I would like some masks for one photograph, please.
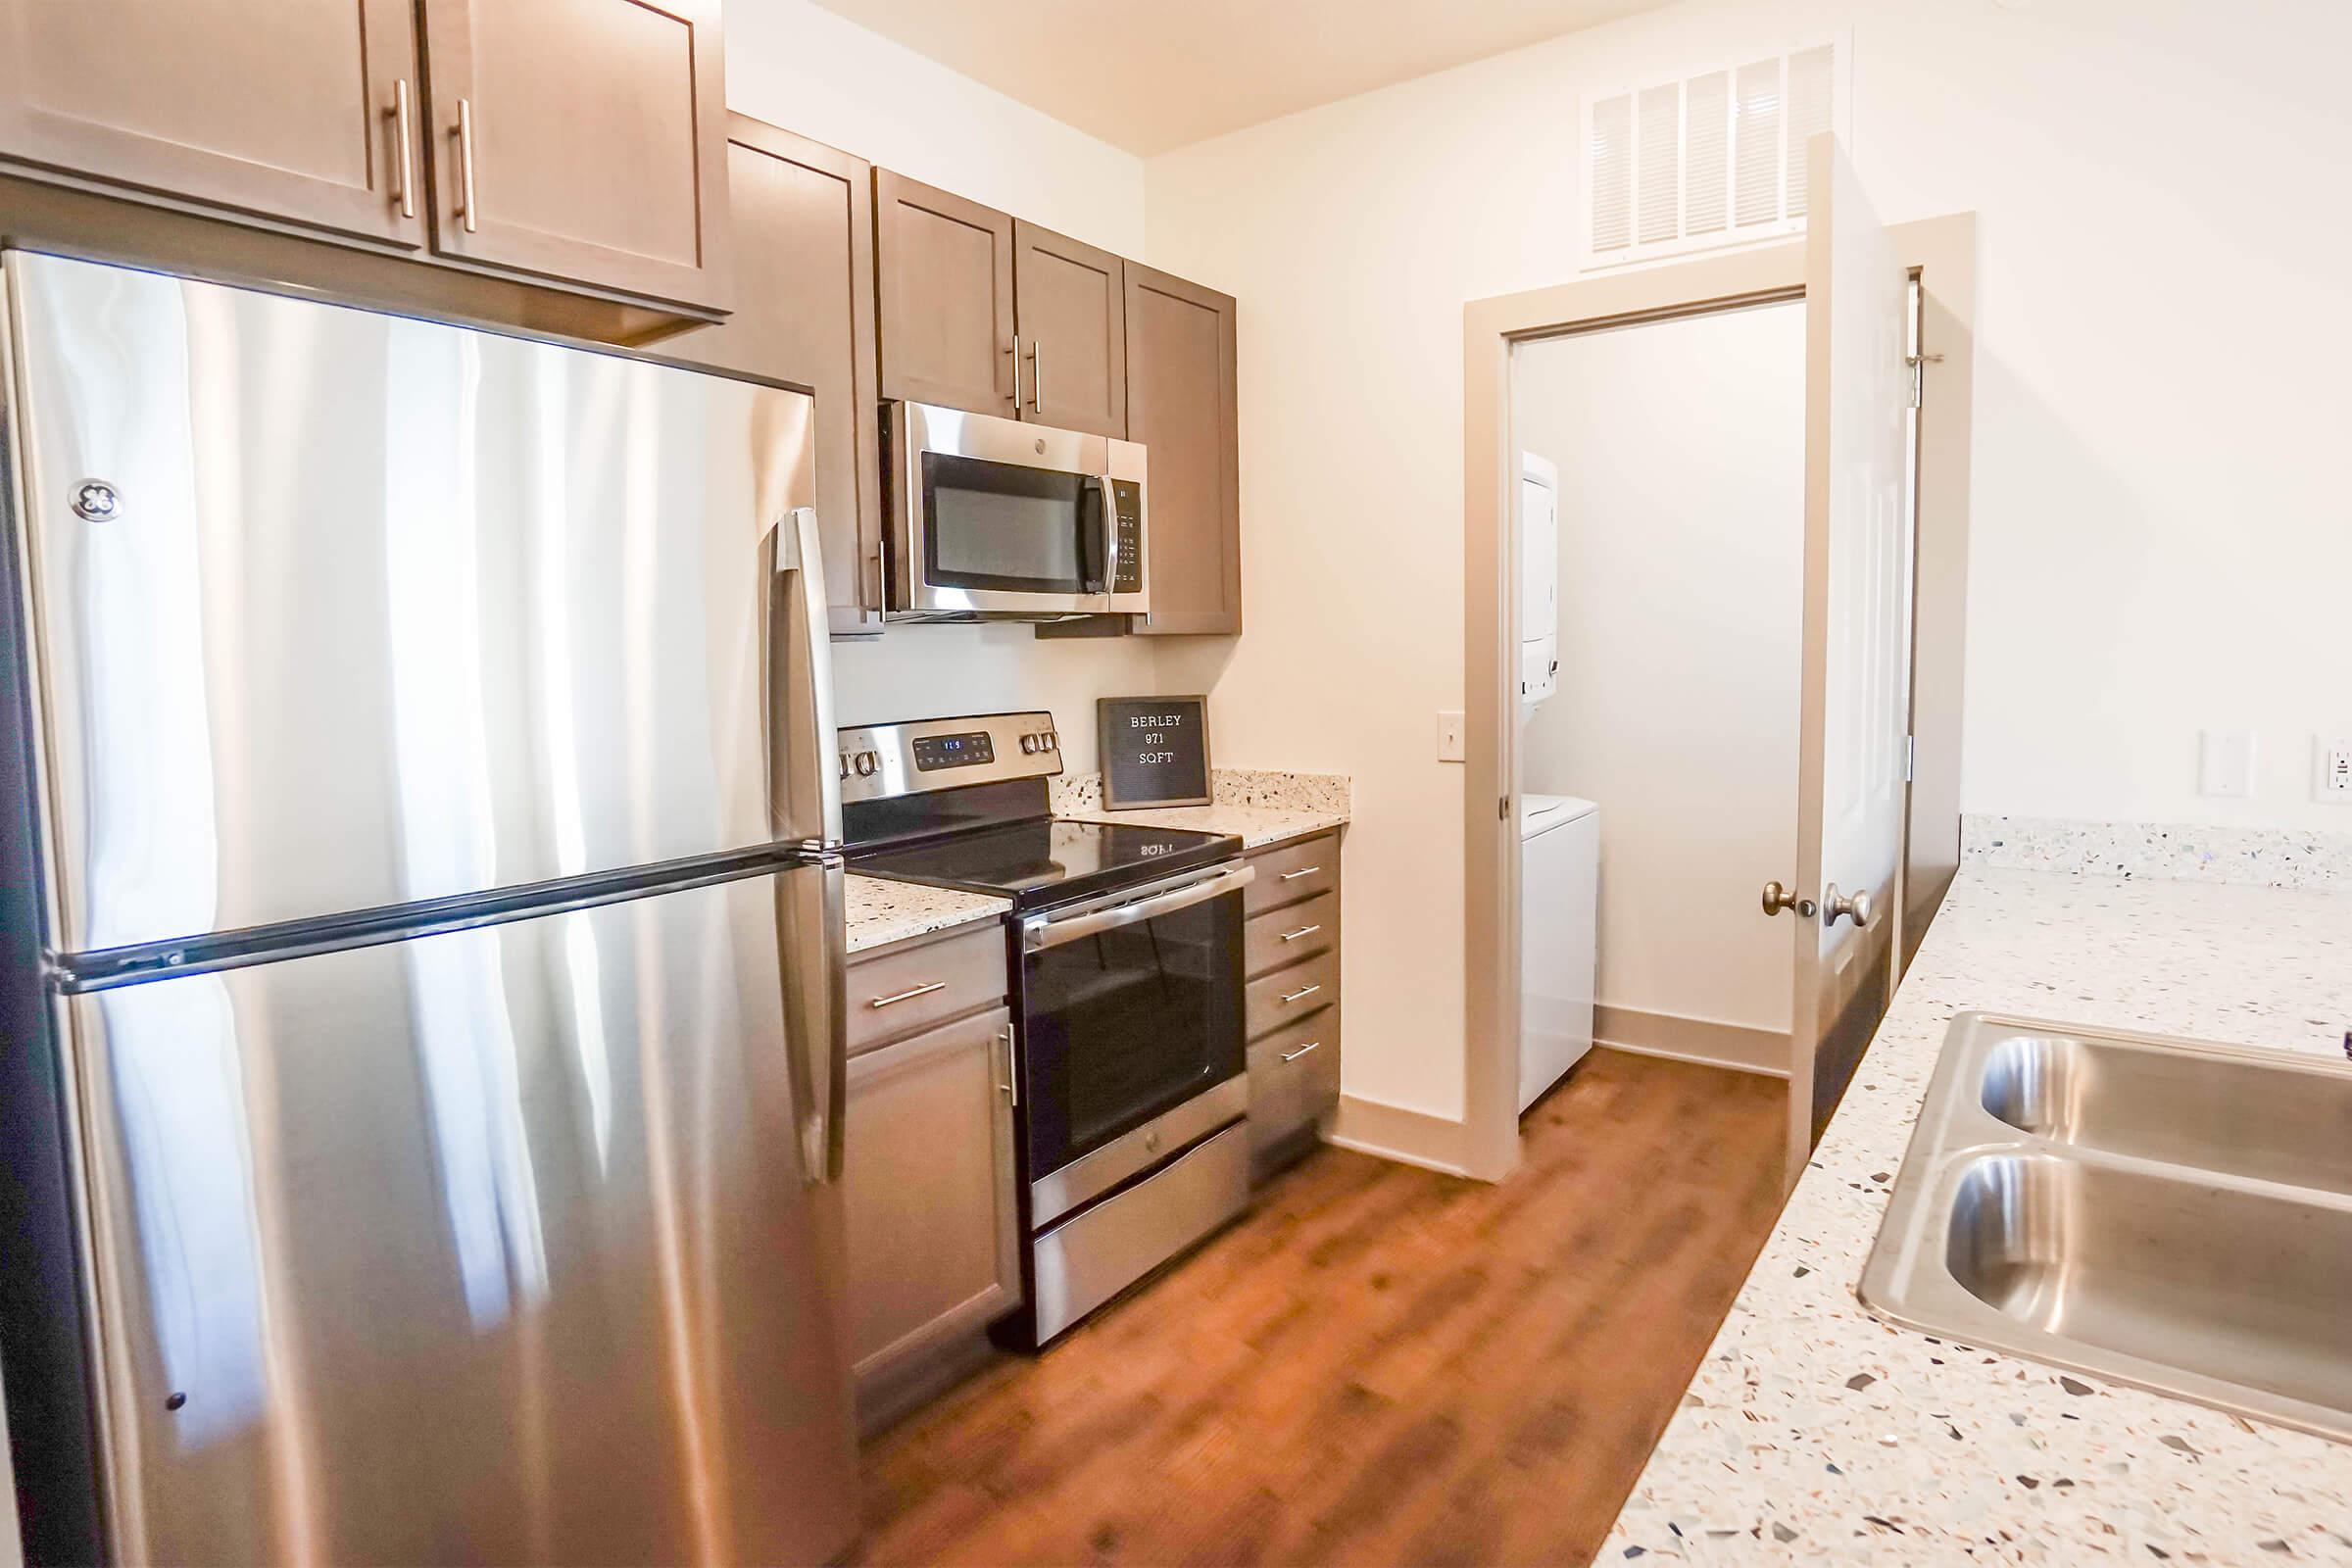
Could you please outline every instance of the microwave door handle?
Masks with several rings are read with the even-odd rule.
[[[1085,592],[1098,595],[1109,592],[1109,562],[1111,558],[1114,505],[1111,479],[1106,475],[1089,475],[1087,482],[1097,499],[1091,539],[1092,553],[1083,561],[1081,573]]]
[[[1032,920],[1024,928],[1024,946],[1030,951],[1042,951],[1170,913],[1240,890],[1255,878],[1255,867],[1246,864],[1177,888],[1166,893],[1107,908],[1059,919],[1044,918]]]

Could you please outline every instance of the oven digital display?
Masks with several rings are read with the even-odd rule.
[[[917,771],[927,771],[990,763],[995,760],[991,735],[984,731],[915,738],[910,745]]]

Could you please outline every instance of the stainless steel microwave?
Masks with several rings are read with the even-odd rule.
[[[888,408],[886,467],[891,524],[888,605],[891,616],[909,619],[1047,618],[1093,613],[1144,613],[1150,610],[1145,550],[1148,522],[1145,448],[1140,444],[933,406],[900,402]]]

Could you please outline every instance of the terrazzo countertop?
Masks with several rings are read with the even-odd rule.
[[[1004,915],[1012,906],[1004,899],[854,874],[845,877],[845,918],[848,953],[853,956],[899,941],[973,921]]]
[[[1336,775],[1219,768],[1212,771],[1212,805],[1115,810],[1102,807],[1100,774],[1078,775],[1052,781],[1054,815],[1071,820],[1116,822],[1237,835],[1252,851],[1347,825],[1349,818],[1349,786],[1347,777]]]
[[[2092,878],[1971,865],[1963,869],[1812,1160],[1595,1561],[1987,1563],[2352,1564],[2352,1447],[2019,1358],[1971,1349],[1873,1320],[1853,1295],[1950,1018],[1975,1009],[2340,1055],[2352,1017],[2352,895],[2321,891]]]

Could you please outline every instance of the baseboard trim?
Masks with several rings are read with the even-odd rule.
[[[1789,1076],[1790,1037],[1787,1032],[1603,1004],[1595,1007],[1594,1044],[1620,1052],[1686,1061],[1786,1080]]]
[[[1469,1174],[1461,1155],[1466,1130],[1464,1123],[1378,1101],[1344,1094],[1332,1128],[1325,1140],[1337,1147],[1463,1178]]]

